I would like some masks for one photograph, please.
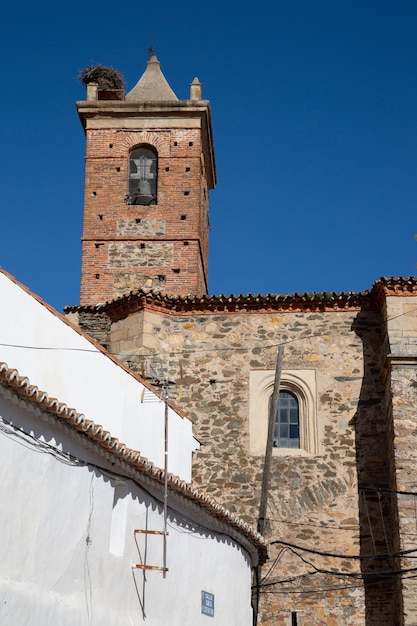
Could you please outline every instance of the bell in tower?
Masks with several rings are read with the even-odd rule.
[[[86,172],[82,253],[81,304],[98,304],[134,291],[149,289],[172,295],[205,295],[208,291],[208,195],[216,181],[210,103],[202,98],[201,85],[197,78],[192,82],[189,100],[179,100],[164,77],[156,56],[148,61],[146,70],[134,88],[126,94],[120,86],[104,80],[106,67],[97,72],[92,68],[86,73],[87,99],[77,103],[78,112],[86,134]]]
[[[156,205],[157,158],[154,152],[147,148],[136,148],[130,154],[129,189],[128,204],[148,206],[152,204]]]

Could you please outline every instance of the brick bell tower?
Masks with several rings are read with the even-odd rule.
[[[202,88],[197,78],[190,85],[190,100],[178,100],[162,73],[157,59],[154,55],[148,62],[146,70],[134,88],[125,96],[122,90],[103,90],[98,82],[87,82],[87,100],[77,102],[78,113],[86,134],[86,161],[81,290],[80,304],[99,304],[138,289],[153,289],[172,295],[203,295],[207,293],[208,236],[208,191],[215,186],[216,178],[210,104],[202,98]]]

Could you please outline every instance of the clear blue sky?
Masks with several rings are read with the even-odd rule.
[[[120,69],[131,89],[144,70],[153,32],[163,72],[179,98],[187,98],[191,80],[197,75],[203,84],[203,96],[212,102],[218,177],[218,186],[211,196],[210,293],[288,293],[308,291],[357,291],[369,288],[379,276],[414,275],[417,258],[416,225],[417,189],[417,4],[416,0],[262,0],[257,3],[233,0],[197,4],[196,0],[112,3],[104,1],[9,3],[3,15],[0,43],[1,60],[1,198],[2,216],[0,264],[56,308],[79,302],[80,246],[83,207],[84,137],[73,103],[86,93],[76,77],[86,65],[100,63]]]

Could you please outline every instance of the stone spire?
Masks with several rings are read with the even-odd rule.
[[[151,101],[177,101],[178,99],[166,80],[160,68],[160,64],[156,56],[152,56],[147,63],[147,67],[144,73],[136,85],[126,96],[126,100],[138,102]]]
[[[202,85],[197,77],[196,76],[190,85],[190,99],[194,101],[203,99],[202,98]]]

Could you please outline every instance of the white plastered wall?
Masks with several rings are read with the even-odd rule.
[[[121,367],[104,355],[90,342],[4,274],[0,273],[0,361],[6,362],[10,368],[16,368],[20,374],[28,377],[31,383],[81,413],[87,418],[102,426],[127,446],[138,451],[159,467],[164,467],[164,404],[158,400],[157,396],[148,391],[143,395],[144,386]],[[186,480],[191,481],[192,452],[199,446],[193,435],[191,422],[169,409],[169,443],[168,470]]]
[[[0,623],[37,626],[112,625],[183,626],[187,624],[195,626],[250,626],[252,622],[250,602],[251,572],[250,560],[246,551],[223,531],[205,530],[210,521],[205,513],[193,522],[193,509],[169,500],[167,551],[168,572],[165,579],[159,571],[146,571],[131,568],[133,564],[162,565],[162,536],[137,535],[135,540],[134,529],[163,530],[162,503],[152,495],[149,481],[140,487],[130,479],[115,475],[119,470],[110,464],[79,436],[66,427],[57,427],[54,418],[42,419],[11,398],[0,395],[0,499],[2,506],[0,529]],[[210,618],[201,613],[201,591],[213,594],[215,598],[215,616]],[[58,458],[38,447],[41,441],[72,455]],[[9,425],[11,421],[20,432],[31,432],[34,439],[24,441]]]

